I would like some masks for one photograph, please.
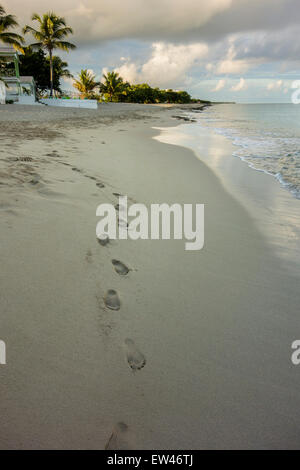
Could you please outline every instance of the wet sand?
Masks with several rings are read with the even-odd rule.
[[[300,337],[299,302],[299,277],[288,269],[239,200],[227,191],[218,177],[188,149],[159,142],[152,138],[159,133],[153,127],[174,126],[179,110],[150,106],[104,105],[97,111],[51,110],[40,108],[5,106],[0,109],[0,215],[1,219],[0,250],[1,268],[0,277],[0,337],[7,345],[7,365],[0,367],[0,448],[5,449],[109,449],[298,448],[300,435],[299,371],[291,362],[291,342]],[[205,247],[199,252],[185,252],[183,240],[115,240],[104,246],[96,239],[96,207],[103,202],[118,203],[118,192],[139,203],[205,203]],[[108,307],[116,302],[111,291],[116,293],[120,304],[118,309]]]

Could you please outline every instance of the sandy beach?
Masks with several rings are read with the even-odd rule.
[[[300,302],[298,250],[292,270],[263,230],[265,209],[252,211],[246,207],[244,188],[233,185],[207,164],[205,157],[224,147],[222,141],[202,141],[203,158],[181,145],[159,142],[160,129],[181,126],[182,107],[118,104],[100,104],[98,110],[57,109],[38,106],[4,105],[0,111],[0,261],[0,337],[7,346],[7,364],[0,367],[0,449],[7,449],[286,449],[299,447],[300,431],[299,370],[291,362],[291,343],[300,337],[299,306]],[[103,247],[96,238],[96,207],[102,203],[118,203],[118,193],[128,196],[128,200],[148,205],[155,203],[205,203],[205,245],[201,251],[185,251],[183,240],[116,240]],[[254,193],[275,183],[271,178],[259,176],[245,165],[242,171],[249,172]],[[104,299],[109,289],[117,290],[122,307],[117,312],[106,308]],[[112,260],[118,260],[130,269],[126,275],[119,275]],[[130,365],[131,358],[144,367],[133,370]],[[238,172],[242,163],[237,161],[229,170]]]

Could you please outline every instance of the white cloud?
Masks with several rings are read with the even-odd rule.
[[[246,81],[244,78],[241,78],[239,82],[235,85],[234,84],[231,88],[232,91],[237,92],[245,90],[248,88]]]
[[[199,43],[184,45],[178,45],[160,42],[152,44],[152,51],[149,59],[144,63],[139,65],[133,62],[127,61],[115,69],[124,79],[130,82],[147,82],[154,86],[170,86],[175,83],[179,84],[189,82],[189,77],[186,75],[190,68],[201,63],[208,53],[208,48],[205,44]]]
[[[196,64],[206,56],[208,52],[208,47],[204,44],[200,43],[185,45],[179,45],[160,43],[154,43],[152,46],[152,54],[149,60],[142,66],[141,73],[142,77],[153,84],[161,85],[175,82],[177,80],[182,80],[185,78],[185,74],[192,66]]]
[[[226,81],[227,80],[221,79],[220,79],[217,84],[215,88],[210,91],[215,92],[217,92],[221,90],[225,87]]]
[[[119,74],[124,80],[129,82],[131,83],[135,83],[140,80],[139,79],[139,75],[137,65],[134,63],[126,63],[118,67],[114,70],[119,73]]]
[[[218,63],[215,68],[215,72],[218,74],[243,74],[247,72],[251,67],[258,65],[259,60],[253,58],[251,59],[236,59],[237,54],[234,44],[231,44],[227,52],[226,58]],[[234,41],[233,37],[230,41]]]
[[[248,61],[244,60],[224,60],[219,63],[217,67],[216,72],[218,74],[239,74],[247,72],[251,66],[251,65]]]
[[[51,5],[45,0],[26,0],[26,9],[24,5],[24,0],[1,0],[7,10],[17,15],[23,23],[28,21],[32,12],[44,13],[50,9],[67,18],[68,23],[74,27],[75,38],[78,42],[85,43],[97,42],[103,40],[133,37],[146,38],[164,38],[182,35],[198,29],[208,22],[213,16],[231,7],[233,0],[210,0],[209,2],[196,0],[154,0],[147,1],[135,0],[106,0],[52,0]]]

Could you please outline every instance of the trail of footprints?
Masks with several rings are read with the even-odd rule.
[[[127,337],[124,342],[124,347],[128,364],[133,371],[141,370],[146,364],[146,359],[145,357],[138,348],[133,340]],[[116,311],[120,310],[121,306],[121,302],[117,291],[113,289],[108,289],[104,297],[104,303],[106,308]],[[116,273],[120,276],[125,276],[131,271],[126,264],[121,261],[117,259],[112,259],[111,262],[114,269]],[[107,246],[109,243],[109,237],[106,235],[101,236],[103,237],[97,238],[98,242],[101,246]],[[117,193],[112,194],[117,197],[121,196],[121,194]]]
[[[127,424],[119,421],[115,427],[106,444],[105,448],[106,450],[119,449],[128,449],[133,448],[130,437],[130,432]],[[130,368],[135,372],[142,369],[146,364],[146,359],[133,340],[127,337],[124,342],[124,348],[127,362]],[[121,302],[117,291],[113,289],[108,289],[104,297],[104,304],[109,310],[119,311],[121,307]],[[111,262],[116,273],[121,276],[126,276],[130,270],[122,261],[116,259],[112,259]],[[96,186],[101,189],[105,188],[105,185],[95,177],[84,173],[80,168],[73,166],[72,170],[91,180],[95,181]],[[108,245],[110,241],[108,235],[104,235],[97,239],[99,244],[104,247]],[[30,162],[34,159],[24,156],[26,157],[19,157],[17,161],[24,162]],[[30,185],[37,185],[39,182],[39,177],[37,176],[30,181]],[[57,150],[47,154],[48,157],[58,157]],[[114,191],[113,195],[117,197],[123,196],[119,193]],[[89,261],[92,253],[88,252],[87,259]],[[72,166],[68,163],[64,162],[59,162],[62,164],[68,166]],[[120,208],[116,203],[115,207],[118,212]],[[122,218],[118,221],[122,224]]]
[[[128,338],[124,342],[124,347],[128,364],[133,371],[141,370],[146,364],[146,360],[144,356],[137,347],[132,339]],[[104,297],[104,304],[109,310],[119,311],[121,307],[121,302],[117,291],[113,289],[108,289]],[[130,270],[122,261],[116,259],[112,259],[111,262],[116,273],[121,276],[126,276]],[[79,173],[83,176],[95,182],[96,186],[101,189],[105,188],[105,185],[95,177],[84,173],[80,168],[73,166],[72,171]],[[110,240],[108,236],[104,234],[101,238],[97,238],[98,242],[101,246],[107,246]],[[57,151],[54,151],[46,155],[50,157],[58,157]],[[35,178],[29,182],[33,185],[39,184],[39,178]],[[113,195],[118,198],[123,195],[114,191]],[[24,161],[31,161],[30,157],[26,157],[21,159]],[[88,253],[86,259],[90,262],[91,255]],[[120,208],[118,203],[115,207],[118,212]],[[65,162],[60,162],[65,165],[72,166]],[[122,223],[122,219],[119,219],[119,223]]]
[[[105,446],[105,450],[113,450],[130,449],[135,447],[132,443],[130,437],[130,431],[127,424],[123,422],[119,422],[115,427]],[[126,338],[124,342],[124,347],[127,363],[134,373],[135,372],[142,369],[146,364],[146,358],[136,345],[134,341],[130,338]],[[104,296],[104,303],[107,308],[113,310],[120,310],[121,306],[121,302],[117,291],[113,289],[109,289]],[[125,263],[116,259],[112,259],[111,262],[114,269],[119,276],[126,276],[130,270]],[[108,235],[104,235],[98,239],[98,243],[102,246],[107,246],[109,243],[109,239]],[[113,193],[113,195],[117,197],[122,196],[120,193]],[[119,209],[119,203],[115,207],[118,212]]]
[[[127,361],[131,369],[135,371],[142,369],[146,365],[146,360],[143,354],[139,350],[132,339],[128,338],[124,341],[124,345]],[[104,296],[104,304],[109,310],[119,311],[121,307],[121,302],[117,291],[113,289],[109,289]],[[130,269],[121,261],[113,258],[111,261],[113,268],[118,275],[125,276],[129,273]],[[79,173],[83,176],[95,182],[96,186],[101,189],[105,188],[105,185],[95,177],[84,173],[80,168],[73,166],[72,171]],[[98,239],[98,243],[102,246],[107,246],[109,243],[109,236],[104,235]],[[40,179],[39,175],[34,175],[32,179],[28,182],[33,186],[38,186],[40,183]],[[17,157],[17,161],[24,162],[30,162],[34,160],[28,156]],[[60,157],[56,150],[53,151],[45,155],[49,157]],[[113,195],[118,198],[123,195],[114,191]],[[90,262],[91,258],[91,254],[89,252],[86,256],[87,261]],[[118,212],[120,210],[119,203],[115,207]],[[59,162],[67,166],[72,166],[65,162]],[[120,225],[124,222],[121,218],[119,220]],[[127,228],[128,224],[126,224]]]
[[[80,168],[76,167],[72,167],[72,171],[80,173],[83,176],[91,180],[96,181],[96,186],[100,188],[101,189],[105,188],[105,186],[103,182],[102,181],[98,181],[96,177],[89,175],[85,174]]]
[[[137,347],[132,339],[128,338],[124,341],[124,345],[127,361],[131,369],[135,371],[142,369],[146,364],[146,360],[144,356]],[[111,310],[119,311],[121,307],[121,302],[117,291],[113,289],[108,289],[104,297],[104,301],[105,307]],[[122,261],[115,259],[111,260],[114,269],[119,276],[126,276],[130,270]],[[90,179],[96,181],[96,186],[102,189],[106,186],[100,181],[98,181],[96,177],[84,174],[82,170],[76,167],[72,167],[73,171],[77,172]],[[97,238],[98,242],[101,246],[107,246],[110,241],[108,235],[104,235]],[[114,191],[113,195],[117,198],[123,195],[119,193]],[[115,207],[118,212],[120,208],[119,204],[116,204]],[[119,223],[122,223],[122,219],[119,219]],[[126,224],[127,228],[128,224]]]

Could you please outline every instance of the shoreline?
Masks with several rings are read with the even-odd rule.
[[[159,141],[183,146],[192,150],[199,159],[204,162],[215,174],[226,190],[241,203],[255,223],[257,227],[272,246],[274,250],[285,264],[286,269],[292,270],[294,274],[299,273],[300,259],[300,224],[298,220],[299,206],[299,199],[289,190],[280,183],[273,174],[264,171],[251,166],[248,161],[243,160],[240,156],[235,155],[235,146],[230,139],[213,131],[213,129],[195,125],[191,131],[191,126],[183,125],[172,128],[160,128],[161,134],[156,137]]]
[[[173,109],[130,105],[105,106],[106,112],[91,124],[85,116],[73,129],[74,122],[64,120],[64,136],[59,122],[39,124],[40,116],[27,125],[5,125],[1,155],[1,215],[3,223],[0,250],[6,268],[0,275],[2,305],[1,334],[7,345],[8,365],[0,369],[1,413],[3,419],[0,448],[91,448],[138,449],[293,448],[298,445],[299,423],[299,400],[297,371],[290,362],[290,346],[300,328],[296,313],[299,305],[298,279],[286,270],[239,201],[232,197],[210,168],[185,147],[157,142],[155,127],[174,127]],[[115,192],[127,195],[134,201],[144,203],[205,203],[205,247],[200,252],[187,253],[181,240],[114,241],[107,247],[100,246],[95,237],[97,204],[116,201]],[[133,372],[126,361],[129,338],[147,361],[142,369]],[[108,289],[115,289],[121,298],[121,309],[117,313],[106,309],[103,300]],[[112,265],[112,259],[120,260],[131,269],[127,276],[118,276]],[[23,142],[11,148],[12,133]],[[25,156],[32,160],[12,160]]]

